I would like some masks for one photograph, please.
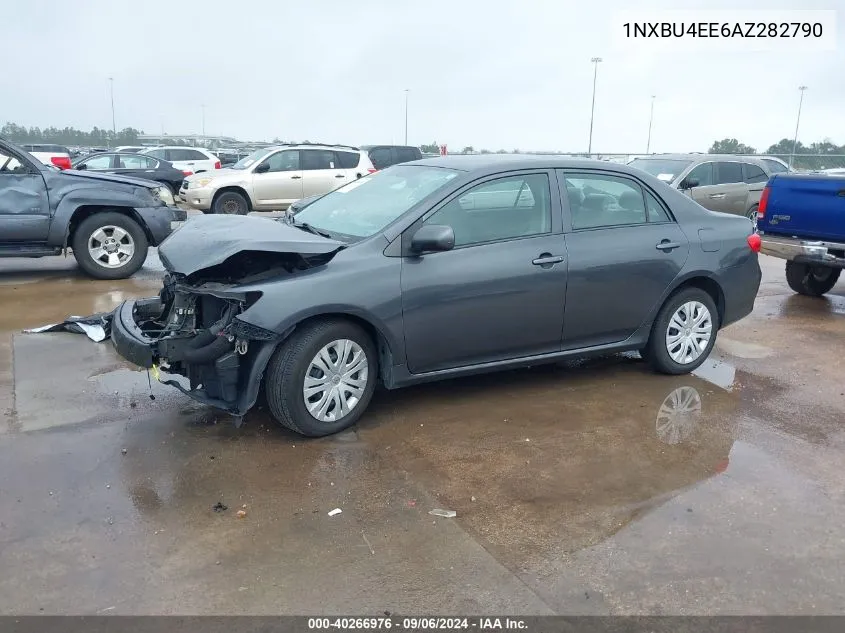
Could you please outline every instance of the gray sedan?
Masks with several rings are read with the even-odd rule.
[[[697,368],[712,350],[718,329],[751,313],[761,277],[757,254],[761,242],[746,218],[707,211],[681,193],[640,170],[610,163],[556,158],[481,155],[435,158],[399,165],[349,183],[283,220],[210,215],[193,218],[159,248],[167,273],[160,297],[124,303],[115,313],[112,334],[117,352],[135,363],[173,376],[165,382],[202,402],[242,415],[253,406],[263,385],[271,414],[282,424],[307,436],[321,436],[342,430],[361,418],[379,382],[388,389],[475,373],[554,362],[571,357],[637,350],[658,373],[681,374]]]

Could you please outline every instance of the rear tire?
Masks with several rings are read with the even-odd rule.
[[[786,277],[789,287],[797,293],[807,296],[820,297],[832,289],[840,277],[841,269],[822,266],[814,266],[809,264],[786,261]]]
[[[211,212],[215,214],[242,215],[247,215],[249,211],[249,206],[247,201],[243,195],[233,191],[226,191],[216,196],[212,204]]]
[[[139,270],[147,257],[149,242],[141,226],[133,219],[121,213],[115,212],[102,212],[91,215],[78,225],[71,239],[71,248],[80,268],[89,275],[97,279],[111,280],[127,278]]]
[[[696,369],[706,360],[713,348],[719,327],[719,318],[716,306],[711,296],[701,288],[688,287],[672,295],[662,306],[654,322],[644,357],[656,372],[673,375],[686,374]]]
[[[264,385],[269,411],[279,423],[296,432],[309,437],[319,437],[339,432],[355,423],[365,411],[373,395],[378,376],[378,359],[375,345],[366,332],[357,325],[344,320],[324,319],[301,326],[277,349],[269,363]],[[360,367],[359,371],[344,372],[344,368]],[[348,409],[344,414],[340,398]],[[328,372],[321,371],[320,364],[328,368]],[[353,388],[358,395],[352,393]]]

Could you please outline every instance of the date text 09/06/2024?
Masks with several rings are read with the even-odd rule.
[[[358,630],[400,630],[414,631],[437,630],[526,630],[526,621],[517,618],[481,617],[472,618],[450,617],[381,617],[317,618],[308,618],[308,630],[328,630],[335,629]]]

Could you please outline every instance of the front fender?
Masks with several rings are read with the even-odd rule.
[[[149,207],[155,202],[152,196],[146,199],[130,192],[103,190],[105,189],[80,188],[67,192],[58,203],[51,222],[48,234],[48,244],[56,246],[64,245],[67,237],[71,220],[75,212],[82,207],[124,208]]]

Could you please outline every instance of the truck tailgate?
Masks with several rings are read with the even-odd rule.
[[[774,176],[768,183],[769,195],[764,217],[758,219],[758,229],[767,234],[799,236],[805,239],[830,240],[842,241],[845,236],[845,177],[819,174],[791,174]]]

